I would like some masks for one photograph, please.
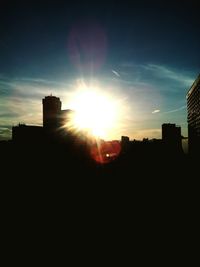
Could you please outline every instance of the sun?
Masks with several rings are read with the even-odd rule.
[[[70,106],[74,112],[71,121],[71,128],[77,131],[84,131],[96,137],[107,139],[110,133],[115,126],[117,119],[117,105],[113,98],[107,94],[103,93],[100,90],[89,89],[85,90],[82,90],[74,95],[71,101]]]

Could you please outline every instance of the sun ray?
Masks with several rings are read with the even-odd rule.
[[[118,113],[117,102],[110,95],[103,93],[99,90],[92,88],[87,89],[85,86],[75,94],[71,100],[70,108],[74,111],[67,126],[68,128],[75,132],[87,132],[88,134],[98,138],[108,138],[109,130],[110,132],[117,122]]]

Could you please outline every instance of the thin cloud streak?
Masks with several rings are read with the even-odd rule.
[[[143,68],[149,71],[154,73],[157,77],[169,79],[173,80],[179,83],[183,84],[183,85],[188,87],[189,86],[193,83],[194,79],[195,78],[190,77],[184,73],[177,70],[173,70],[165,66],[154,64],[146,64],[148,65],[144,65]]]
[[[112,73],[116,75],[118,77],[120,77],[120,75],[117,71],[113,70],[112,69]]]
[[[159,113],[160,111],[161,110],[157,109],[153,111],[152,110],[152,114]]]
[[[179,69],[171,68],[167,66],[153,63],[145,64],[142,65],[131,62],[125,62],[119,65],[122,69],[129,69],[129,72],[132,72],[132,76],[135,81],[139,79],[141,81],[143,76],[146,76],[147,73],[151,74],[151,79],[153,73],[153,77],[154,76],[152,80],[155,80],[156,76],[158,78],[167,79],[180,83],[182,86],[187,87],[191,86],[194,80],[195,76],[193,75],[188,71],[184,70],[180,71]]]
[[[172,113],[180,111],[186,109],[187,106],[185,105],[181,107],[179,107],[179,108],[168,111],[162,113],[165,114]]]
[[[56,86],[54,85],[61,87],[66,86],[66,83],[54,81],[45,79],[37,78],[19,78],[14,80],[21,82],[26,82],[36,84],[34,83],[49,85]],[[69,83],[71,84],[67,83],[68,86],[74,86],[71,83]]]

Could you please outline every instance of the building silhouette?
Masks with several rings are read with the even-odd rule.
[[[124,143],[129,143],[129,141],[130,141],[128,136],[121,136],[121,142]]]
[[[182,149],[182,142],[181,131],[181,127],[176,125],[177,124],[165,123],[163,124],[162,125],[162,138],[163,144],[165,147],[165,149],[176,152],[180,152]]]
[[[56,97],[51,95],[52,96],[47,96],[42,100],[43,108],[43,127],[48,130],[55,130],[58,126],[59,128],[59,117],[61,113],[61,108],[62,102],[61,104],[60,98]]]
[[[62,103],[59,98],[51,95],[52,96],[47,96],[42,100],[43,106],[43,126],[46,131],[52,131],[60,129],[65,129],[66,131],[66,128],[69,124],[70,119],[72,118],[72,114],[75,112],[70,109],[62,110],[61,107],[62,107]]]
[[[58,97],[50,95],[42,99],[43,109],[43,126],[36,126],[20,124],[12,128],[12,139],[14,143],[25,144],[38,144],[43,146],[56,145],[67,145],[65,147],[77,152],[79,154],[87,152],[92,149],[94,158],[99,158],[98,152],[101,151],[100,156],[107,162],[111,161],[120,154],[124,154],[124,157],[129,156],[134,159],[138,157],[142,158],[146,157],[146,159],[152,156],[158,157],[165,154],[168,155],[175,152],[176,154],[182,152],[182,144],[181,127],[170,123],[164,123],[162,126],[162,140],[143,138],[143,141],[130,141],[128,136],[121,136],[121,142],[117,141],[109,141],[99,140],[88,138],[87,132],[82,131],[78,132],[73,130],[73,118],[75,111],[70,109],[62,110],[62,103]]]
[[[12,129],[12,140],[15,142],[27,144],[28,142],[28,144],[33,143],[31,144],[39,143],[43,142],[44,138],[43,129],[43,127],[39,126],[28,125],[22,124],[17,125],[19,126],[13,126]]]
[[[187,106],[188,114],[187,118],[188,122],[188,138],[189,152],[191,155],[196,153],[200,151],[200,73],[199,75],[192,85],[187,94]]]
[[[123,151],[126,152],[128,149],[130,144],[130,140],[128,136],[121,136],[121,146]]]
[[[52,139],[61,141],[66,140],[69,135],[69,131],[68,129],[70,120],[74,111],[69,109],[61,110],[62,103],[58,97],[50,95],[52,96],[47,96],[42,100],[43,108],[43,126],[36,126],[21,124],[12,127],[12,140],[16,143],[39,143],[51,140]]]

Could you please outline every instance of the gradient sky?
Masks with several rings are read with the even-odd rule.
[[[52,93],[60,98],[63,103],[63,108],[68,108],[68,100],[79,84],[83,82],[87,85],[96,85],[103,91],[108,92],[121,101],[122,119],[120,128],[114,131],[111,138],[118,139],[123,135],[128,135],[132,139],[140,139],[144,137],[154,138],[161,138],[161,124],[165,122],[175,123],[181,126],[183,136],[187,135],[186,93],[199,73],[200,69],[200,38],[199,1],[186,1],[182,0],[170,1],[71,1],[19,1],[1,1],[0,14],[0,139],[8,139],[11,135],[11,127],[19,123],[42,125],[42,108],[41,101],[43,97]]]

